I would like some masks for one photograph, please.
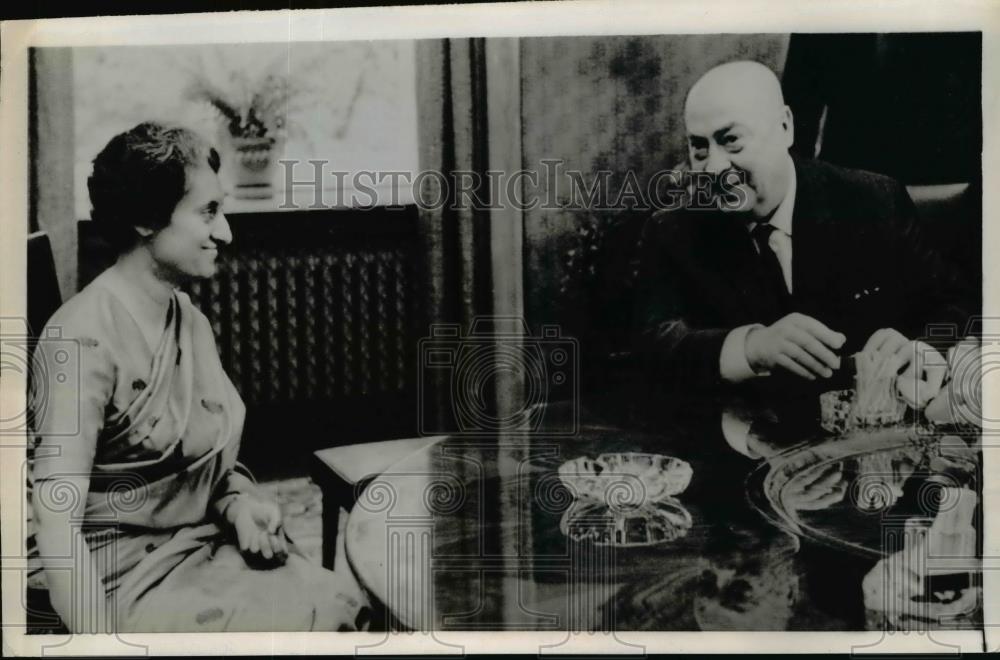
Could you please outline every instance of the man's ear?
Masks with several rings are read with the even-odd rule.
[[[134,228],[141,238],[148,238],[154,234],[154,230],[150,228],[138,225],[137,224]]]
[[[794,143],[794,120],[792,112],[789,106],[785,105],[783,110],[782,123],[783,132],[786,137],[786,147],[791,148]]]

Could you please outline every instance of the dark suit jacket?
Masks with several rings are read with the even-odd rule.
[[[789,307],[782,308],[767,289],[758,257],[743,220],[731,214],[690,210],[660,212],[647,226],[638,289],[638,349],[655,380],[683,391],[721,386],[720,355],[725,336],[735,327],[751,323],[771,324],[790,310],[813,316],[848,338],[842,356],[858,351],[876,329],[893,327],[911,339],[926,336],[928,323],[956,324],[960,336],[968,319],[952,276],[922,238],[912,201],[900,183],[879,174],[841,168],[815,160],[795,160],[797,184],[792,227],[793,295]],[[768,388],[785,379],[780,376],[766,379]],[[801,388],[805,382],[796,378],[793,386]]]

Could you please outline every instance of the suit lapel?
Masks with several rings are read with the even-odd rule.
[[[810,161],[794,159],[797,184],[792,223],[792,256],[793,308],[808,314],[818,313],[810,306],[819,301],[829,301],[831,284],[835,276],[833,242],[836,238],[833,205],[820,168]],[[777,308],[763,281],[757,254],[749,233],[740,218],[719,213],[708,213],[697,211],[693,219],[699,226],[695,259],[718,259],[703,275],[710,279],[717,279],[719,285],[732,293],[728,305],[739,310],[738,317],[770,322],[784,314]]]
[[[725,287],[733,291],[732,299],[742,310],[741,317],[752,318],[759,314],[764,303],[757,262],[757,255],[749,233],[740,218],[719,213],[704,219],[707,231],[703,232],[706,241],[705,254],[714,254],[719,260],[710,271],[719,275]]]
[[[830,265],[832,241],[836,237],[832,234],[833,200],[829,198],[827,188],[821,180],[821,172],[810,162],[793,159],[796,170],[797,185],[792,224],[792,266],[793,300],[800,301],[826,297],[823,293],[833,275]]]

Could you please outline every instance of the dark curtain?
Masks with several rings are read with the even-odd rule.
[[[982,314],[982,184],[981,177],[982,121],[981,89],[982,33],[922,33],[918,34],[806,34],[792,35],[783,80],[785,98],[795,117],[795,149],[801,157],[817,157],[839,165],[886,174],[907,185],[929,238],[967,292],[970,314]],[[948,188],[962,188],[942,184],[968,184],[964,192],[952,194]]]
[[[485,39],[420,40],[417,45],[418,111],[421,172],[436,172],[442,176],[425,177],[420,192],[426,205],[420,210],[421,271],[426,290],[421,329],[423,336],[428,337],[443,324],[456,324],[466,333],[475,316],[491,314],[492,309],[492,286],[488,211],[455,201],[460,194],[487,196],[488,191],[481,186],[463,193],[456,190],[454,174],[458,172],[482,172],[484,182],[489,159],[486,105]],[[450,385],[445,372],[437,370],[423,379],[422,415],[435,428],[447,427]]]
[[[887,174],[908,185],[977,182],[980,176],[982,143],[981,88],[982,33],[922,33],[918,34],[798,34],[791,37],[783,81],[785,97],[795,116],[795,150],[803,157],[817,156],[835,164]]]

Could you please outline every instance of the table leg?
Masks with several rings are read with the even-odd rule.
[[[324,490],[323,494],[322,525],[322,566],[330,570],[334,570],[337,546],[336,542],[338,534],[341,508],[339,503],[332,497],[330,492]]]

